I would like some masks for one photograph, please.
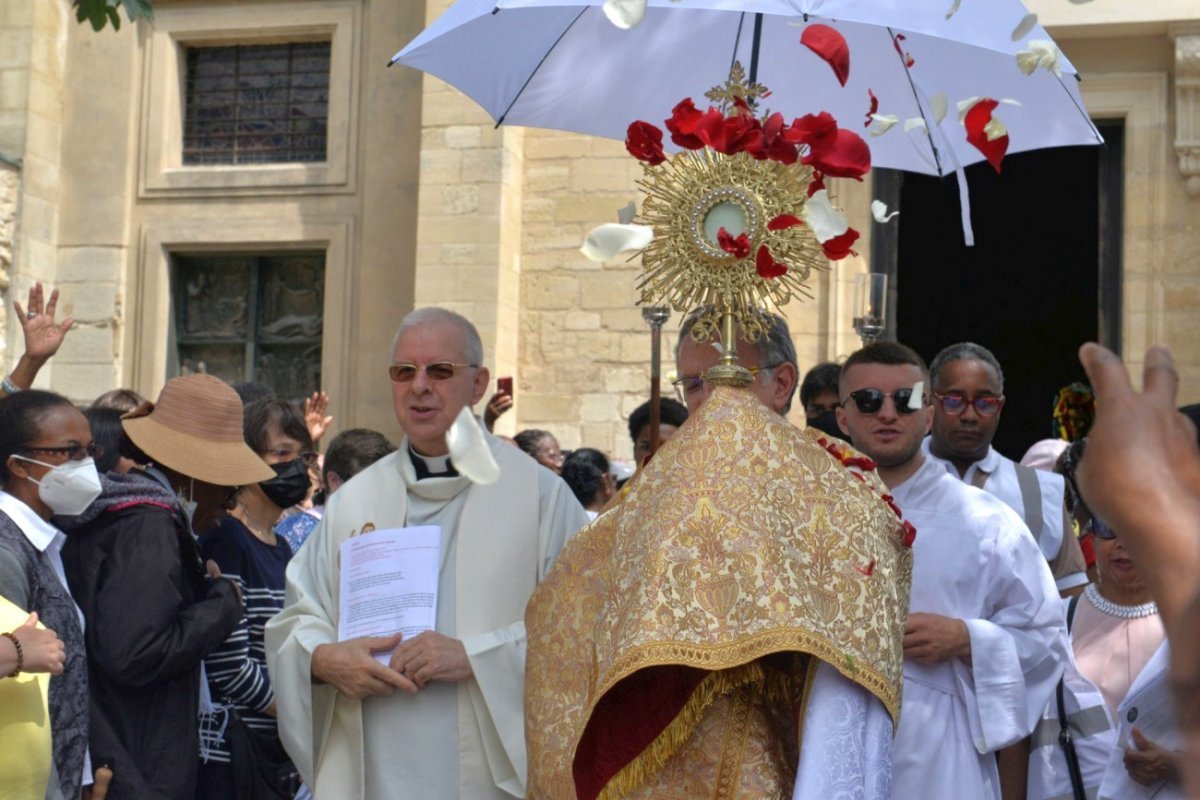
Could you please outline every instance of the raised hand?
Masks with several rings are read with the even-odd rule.
[[[53,290],[48,303],[43,302],[44,289],[39,281],[29,291],[27,308],[23,308],[18,301],[14,301],[14,308],[21,322],[25,343],[24,355],[30,359],[41,364],[57,353],[63,342],[68,331],[73,327],[75,320],[68,317],[59,324],[54,321],[59,294],[57,289]]]
[[[323,391],[319,391],[304,399],[304,414],[307,427],[314,445],[314,447],[333,421],[333,417],[325,415],[329,404],[328,395]]]

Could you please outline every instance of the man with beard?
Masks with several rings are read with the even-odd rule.
[[[1000,798],[1001,792],[995,752],[1022,739],[1032,731],[1059,678],[1066,655],[1065,627],[1051,575],[1037,546],[1017,516],[999,500],[950,476],[941,464],[924,456],[920,445],[931,424],[932,412],[924,392],[928,379],[925,363],[914,351],[897,343],[877,342],[851,355],[841,370],[838,422],[856,447],[875,461],[879,474],[907,519],[917,528],[910,608],[904,639],[904,685],[901,717],[893,750],[893,798]]]

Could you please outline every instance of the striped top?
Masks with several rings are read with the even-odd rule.
[[[275,701],[267,670],[264,645],[264,628],[267,621],[283,608],[285,593],[285,570],[292,553],[289,544],[280,537],[274,546],[263,543],[239,521],[225,516],[199,538],[202,559],[215,561],[224,575],[239,584],[244,603],[243,618],[228,639],[204,660],[213,701],[216,706],[233,705],[248,726],[274,737],[278,736],[275,718],[264,712]],[[211,760],[229,763],[229,750],[222,721],[202,714],[200,722],[201,748],[208,751]]]

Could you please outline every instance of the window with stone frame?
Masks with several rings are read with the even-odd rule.
[[[182,155],[183,165],[252,164],[325,161],[328,125],[331,41],[274,44],[186,47],[185,103]]]
[[[270,386],[278,397],[298,401],[321,388],[321,371],[325,260],[324,253],[291,252],[270,254],[230,255],[173,255],[172,260],[172,292],[178,374],[207,373],[231,383],[250,381]]]

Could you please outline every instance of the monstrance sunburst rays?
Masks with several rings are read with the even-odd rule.
[[[826,268],[821,246],[807,225],[797,224],[772,230],[771,221],[786,216],[801,217],[813,176],[812,167],[755,159],[745,152],[730,156],[708,149],[681,151],[659,166],[647,167],[639,185],[646,194],[639,221],[654,228],[654,238],[642,255],[643,274],[638,286],[643,304],[668,304],[676,311],[687,312],[704,306],[713,310],[696,321],[692,334],[700,341],[718,335],[721,316],[727,312],[734,314],[743,336],[753,341],[765,333],[763,312],[784,307],[794,296],[813,297],[805,283],[813,270]],[[721,226],[734,238],[744,233],[749,243],[748,254],[741,257],[722,248],[716,236]],[[773,278],[761,276],[755,258],[763,245],[786,272]]]

